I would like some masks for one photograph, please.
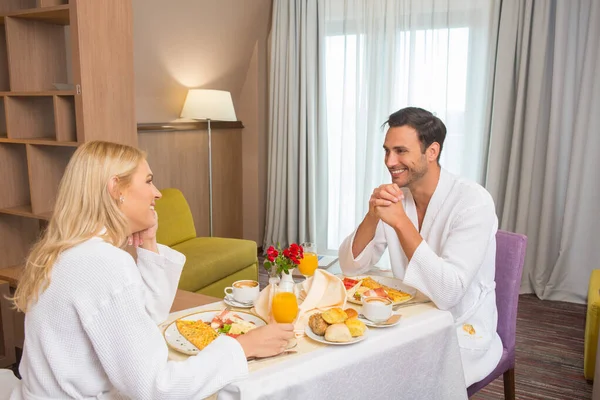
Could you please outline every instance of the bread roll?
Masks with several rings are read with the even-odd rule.
[[[351,340],[352,336],[348,327],[343,323],[337,323],[329,326],[326,330],[325,335],[325,340],[333,342],[347,342]]]
[[[348,319],[353,318],[359,317],[358,316],[358,312],[355,310],[351,308],[348,308],[343,311],[347,314]]]
[[[356,318],[350,318],[345,321],[346,326],[348,327],[352,337],[356,337],[361,336],[363,335],[366,329],[366,327],[364,323]]]
[[[329,324],[343,323],[348,317],[346,313],[341,308],[337,307],[335,307],[322,313],[322,316],[325,321]]]
[[[321,313],[318,313],[311,315],[309,319],[309,326],[312,331],[317,335],[322,336],[324,335],[327,328],[328,328],[329,324],[327,324],[323,318]]]

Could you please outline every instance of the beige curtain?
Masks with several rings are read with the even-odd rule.
[[[600,203],[597,199],[600,194],[600,156],[600,41],[600,2],[596,0],[512,0],[502,2],[495,77],[489,158],[486,184],[496,201],[501,228],[526,234],[529,239],[521,292],[535,293],[542,299],[585,302],[590,271],[600,266]]]
[[[319,70],[322,66],[323,40],[322,3],[312,0],[273,0],[273,10],[269,66],[270,70],[269,87],[268,167],[267,202],[264,248],[278,243],[285,246],[293,242],[317,241],[317,237],[325,237],[317,232],[326,226],[317,222],[325,220],[317,208],[317,202],[326,202],[326,180],[317,178],[318,171],[327,171],[327,144],[325,135],[318,135],[325,123]]]

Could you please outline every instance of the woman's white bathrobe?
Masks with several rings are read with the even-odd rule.
[[[355,232],[345,239],[339,250],[340,265],[345,275],[355,275],[364,273],[377,263],[387,246],[394,276],[428,296],[440,309],[450,311],[454,317],[467,386],[484,378],[497,366],[502,354],[502,344],[497,332],[497,313],[495,293],[495,265],[497,220],[493,201],[489,193],[480,185],[455,176],[442,169],[439,181],[425,214],[420,233],[423,239],[409,263],[395,231],[388,225],[380,221],[374,238],[355,260],[352,254],[352,245]],[[418,230],[417,210],[412,196],[408,188],[402,188],[405,196],[403,202],[406,213]],[[463,323],[474,326],[475,334],[471,335],[463,330]]]
[[[185,257],[181,254],[165,246],[159,245],[159,254],[142,249],[137,250],[137,265],[128,253],[96,237],[63,252],[52,269],[50,285],[26,314],[24,351],[19,370],[23,378],[21,384],[13,391],[11,399],[31,399],[35,400],[76,398],[81,399],[198,399],[206,397],[233,380],[247,375],[247,363],[243,350],[236,340],[223,335],[197,355],[180,362],[168,361],[168,348],[157,324],[166,319],[174,298]]]

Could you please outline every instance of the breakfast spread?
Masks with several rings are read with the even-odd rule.
[[[309,319],[309,327],[315,335],[322,336],[328,341],[341,343],[351,341],[354,337],[358,337],[364,335],[366,328],[364,323],[357,319],[358,313],[354,310],[349,308],[345,310],[335,307],[324,312],[311,315]]]
[[[257,327],[253,322],[247,321],[242,318],[237,314],[228,310],[225,310],[214,316],[210,322],[201,320],[188,320],[182,319],[176,320],[176,327],[180,334],[201,351],[221,334],[233,337],[236,337],[249,331]]]
[[[347,277],[343,279],[344,286],[346,287],[349,298],[355,301],[361,301],[363,297],[377,297],[388,298],[394,303],[398,303],[409,300],[413,297],[411,294],[405,292],[382,284],[369,277],[365,277],[359,280]]]

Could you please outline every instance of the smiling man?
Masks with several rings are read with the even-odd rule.
[[[495,263],[497,220],[493,201],[489,193],[478,184],[456,176],[440,167],[439,160],[446,134],[446,128],[441,120],[428,111],[410,106],[393,113],[386,123],[389,127],[383,146],[386,166],[390,172],[392,183],[382,185],[374,190],[369,201],[369,210],[357,230],[344,240],[339,251],[340,266],[346,275],[355,275],[364,273],[377,263],[387,246],[394,276],[428,296],[440,309],[450,311],[454,317],[467,386],[484,378],[497,366],[502,354],[502,343],[496,331],[497,317],[495,290]]]

